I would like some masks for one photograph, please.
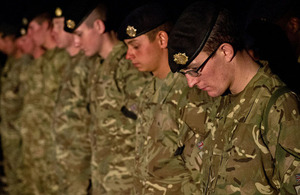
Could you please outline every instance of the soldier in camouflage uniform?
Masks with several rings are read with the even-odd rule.
[[[78,4],[74,3],[70,15],[66,15],[66,23],[65,27],[71,32],[75,32],[75,43],[79,45],[84,51],[86,56],[98,55],[104,60],[96,65],[91,72],[90,79],[90,94],[91,128],[92,161],[91,162],[92,186],[92,194],[133,194],[133,170],[135,139],[135,127],[137,99],[147,79],[146,74],[140,73],[129,61],[125,59],[126,47],[123,43],[118,40],[114,31],[111,25],[111,19],[113,9],[105,3],[96,4],[79,1]]]
[[[53,35],[58,47],[61,48],[65,48],[69,53],[71,62],[66,68],[60,87],[55,108],[54,121],[54,132],[56,147],[57,173],[59,180],[59,194],[82,195],[88,193],[89,183],[91,176],[90,172],[91,152],[91,145],[88,131],[90,115],[87,108],[88,104],[87,87],[88,89],[88,74],[92,65],[95,63],[96,57],[86,57],[79,47],[75,47],[72,34],[64,31],[64,6],[61,2],[61,6],[56,8],[53,20]]]
[[[57,194],[58,187],[55,169],[55,151],[53,133],[53,115],[55,103],[65,67],[70,61],[69,55],[65,50],[57,48],[54,40],[51,34],[52,26],[51,18],[49,13],[44,12],[37,15],[30,21],[28,28],[28,34],[33,40],[36,46],[46,48],[45,52],[40,58],[36,59],[29,69],[30,76],[27,81],[28,88],[24,100],[24,106],[21,117],[20,122],[23,139],[24,167],[26,168],[24,179],[26,179],[28,192],[23,193],[40,194]]]
[[[178,73],[173,74],[168,64],[168,51],[167,47],[168,39],[168,35],[172,27],[172,23],[169,18],[167,11],[161,4],[151,3],[140,7],[134,10],[124,21],[119,30],[119,36],[127,44],[128,48],[126,57],[141,71],[151,72],[154,76],[152,81],[143,89],[138,108],[139,113],[136,131],[136,138],[135,185],[135,194],[191,194],[197,192],[196,184],[193,181],[191,172],[188,171],[186,163],[191,158],[189,149],[195,145],[195,137],[198,136],[198,129],[203,129],[203,126],[199,128],[193,125],[193,120],[198,118],[198,120],[206,116],[206,109],[212,99],[205,93],[196,88],[190,89],[187,84],[185,77]]]
[[[31,37],[30,38],[27,34],[19,38],[18,44],[21,50],[25,53],[31,56],[32,56],[33,59],[31,59],[30,63],[25,66],[23,66],[21,71],[20,72],[19,79],[20,81],[18,89],[19,89],[19,96],[23,98],[23,104],[24,106],[24,97],[28,89],[28,84],[27,82],[29,78],[31,78],[32,74],[30,68],[35,65],[36,59],[37,59],[43,54],[44,50],[40,47],[36,47]],[[17,118],[15,122],[15,126],[19,129],[20,133],[21,141],[22,141],[19,147],[21,147],[21,156],[20,154],[19,158],[21,161],[20,169],[18,171],[20,182],[19,180],[20,184],[19,186],[14,186],[14,189],[21,194],[32,194],[32,190],[28,187],[31,185],[31,180],[28,180],[30,174],[28,174],[30,170],[31,169],[27,170],[30,165],[24,166],[24,146],[23,148],[24,139],[21,127],[20,122],[22,118],[21,115],[22,111],[23,107],[19,110],[20,114],[18,118]],[[27,32],[26,28],[21,28],[23,29]]]
[[[245,50],[242,44],[239,28],[229,11],[223,8],[219,8],[211,2],[202,1],[194,3],[184,11],[177,21],[170,35],[169,44],[169,61],[173,71],[179,71],[186,75],[187,80],[190,86],[195,86],[207,91],[210,96],[218,96],[223,95],[214,105],[206,121],[206,136],[201,141],[200,147],[193,152],[197,154],[199,167],[198,180],[199,188],[202,194],[296,194],[300,186],[300,172],[299,135],[298,131],[300,127],[299,118],[299,102],[296,96],[290,91],[284,88],[285,84],[275,75],[271,73],[268,66],[256,63]],[[181,60],[177,61],[180,55]]]
[[[19,117],[20,111],[23,105],[23,98],[20,87],[21,82],[20,79],[20,74],[25,67],[29,65],[31,58],[24,49],[20,47],[20,42],[23,38],[16,23],[14,26],[15,30],[11,32],[6,32],[6,50],[4,50],[8,56],[6,63],[1,76],[1,91],[1,97],[0,101],[1,105],[0,113],[2,118],[1,125],[1,139],[3,151],[4,159],[4,166],[6,178],[8,186],[8,190],[9,194],[19,194],[22,192],[18,190],[20,190],[21,180],[20,174],[22,161],[21,155],[22,151],[21,144],[22,142],[20,130],[16,123]]]
[[[5,194],[7,193],[6,188],[7,185],[6,184],[4,169],[4,162],[3,151],[1,141],[1,137],[0,138],[0,147],[1,145],[0,152],[0,193]],[[0,25],[0,76],[4,66],[4,65],[6,61],[7,55],[3,53],[4,45],[3,37],[3,33],[2,31],[1,33],[2,29]],[[0,80],[0,94],[1,92],[1,78]],[[1,124],[1,113],[0,115],[0,126]],[[0,108],[1,110],[1,106],[0,104]],[[0,137],[1,135],[1,133],[0,132]]]

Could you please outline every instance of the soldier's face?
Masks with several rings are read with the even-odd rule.
[[[4,43],[3,52],[8,55],[12,55],[14,52],[16,47],[15,45],[15,41],[13,37],[14,36],[6,36],[5,38],[4,36],[3,43]]]
[[[2,35],[0,35],[0,51],[4,52],[3,51],[4,47],[4,41],[2,37]]]
[[[27,35],[25,35],[21,37],[17,40],[17,47],[25,54],[33,54],[34,46],[32,39]]]
[[[200,89],[206,91],[207,91],[208,95],[212,97],[216,97],[222,95],[230,85],[231,82],[229,78],[230,78],[230,71],[231,71],[229,67],[227,67],[222,58],[221,52],[217,51],[213,57],[211,57],[201,72],[200,76],[194,77],[188,74],[185,74],[189,87],[191,87],[195,86]],[[210,55],[204,52],[200,52],[198,55],[188,67],[190,69],[194,69],[196,68],[205,61],[205,60]]]
[[[92,28],[91,28],[87,26],[85,22],[84,22],[75,30],[74,35],[75,33],[74,39],[75,45],[80,47],[85,53],[86,56],[92,56],[96,54],[100,54],[101,50],[102,46],[101,48],[102,43],[101,39],[97,30],[94,25]]]
[[[45,41],[46,34],[48,27],[48,25],[46,21],[41,24],[39,24],[34,20],[30,22],[28,28],[28,34],[32,39],[35,45],[38,46],[43,46],[43,45]]]
[[[151,42],[148,37],[147,35],[142,35],[132,39],[125,39],[124,41],[126,44],[128,48],[126,56],[126,60],[127,59],[131,60],[133,64],[139,71],[154,72],[159,68],[161,57],[162,52],[161,51],[158,44],[157,45],[157,40],[155,40]]]
[[[71,46],[73,46],[74,41],[73,40],[73,36],[72,34],[65,31],[64,30],[64,18],[54,18],[52,22],[53,22],[53,24],[52,35],[56,43],[59,48],[67,48]]]

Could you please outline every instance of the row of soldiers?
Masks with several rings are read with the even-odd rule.
[[[15,32],[6,26],[1,29],[0,50],[8,56],[1,75],[1,136],[4,159],[4,168],[8,194],[41,195],[64,194],[215,194],[296,194],[300,189],[300,180],[299,109],[299,101],[296,94],[289,89],[282,80],[271,72],[272,64],[256,60],[254,54],[244,44],[238,23],[224,4],[217,1],[196,1],[187,6],[177,19],[162,3],[153,2],[130,9],[119,25],[115,17],[121,6],[111,1],[91,1],[60,2],[54,7],[23,20],[23,26]]]

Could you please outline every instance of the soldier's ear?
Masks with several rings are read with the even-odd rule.
[[[168,34],[164,31],[159,31],[157,35],[157,36],[159,43],[160,47],[163,48],[167,48],[168,40]]]
[[[233,58],[235,54],[235,52],[232,46],[233,45],[231,45],[227,43],[223,43],[219,48],[221,52],[221,55],[223,55],[226,61],[230,62]]]
[[[93,26],[94,24],[94,27],[97,31],[99,34],[103,34],[105,31],[105,25],[102,20],[98,19],[96,21],[95,19]]]

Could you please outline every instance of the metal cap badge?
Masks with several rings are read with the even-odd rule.
[[[20,34],[23,35],[25,35],[27,31],[26,30],[25,28],[21,28],[20,30]]]
[[[57,17],[61,17],[62,15],[62,9],[59,7],[58,6],[55,10],[55,16]]]
[[[131,37],[135,37],[136,36],[137,28],[136,30],[133,26],[129,26],[129,24],[126,29],[126,33]]]
[[[24,17],[23,19],[22,17],[22,25],[26,26],[27,24],[28,26],[28,19]]]
[[[176,64],[185,65],[187,63],[188,59],[188,58],[185,53],[178,53],[173,55],[174,59],[174,61]]]
[[[66,21],[66,24],[68,28],[73,29],[75,28],[75,22],[72,20],[70,19]]]

